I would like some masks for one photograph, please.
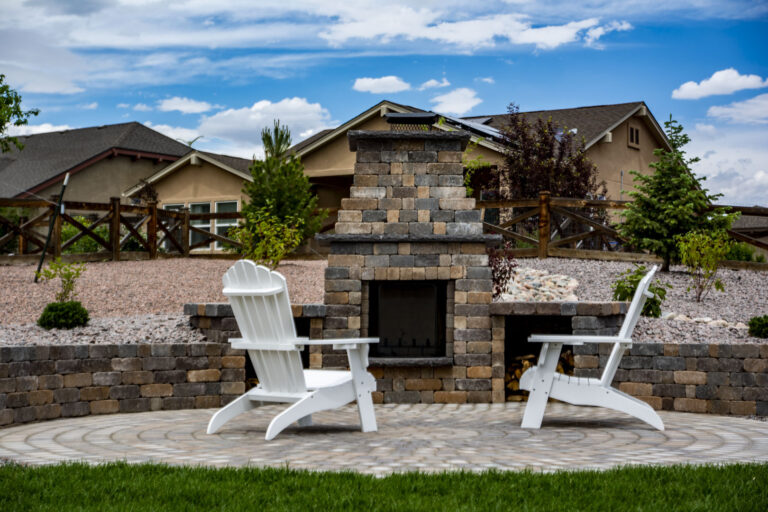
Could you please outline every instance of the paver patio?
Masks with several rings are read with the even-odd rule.
[[[237,417],[217,435],[205,435],[205,428],[214,410],[184,410],[71,418],[0,429],[0,457],[26,464],[48,464],[69,461],[103,462],[118,461],[219,466],[264,466],[319,470],[349,470],[377,474],[415,470],[423,471],[504,469],[513,470],[528,468],[535,470],[606,468],[629,464],[714,463],[768,461],[768,423],[739,417],[660,412],[667,429],[663,433],[630,417],[608,410],[551,403],[541,431],[519,429],[523,408],[522,403],[499,404],[435,405],[418,404],[376,405],[379,433],[359,432],[357,410],[351,406],[315,415],[316,426],[300,429],[291,427],[271,442],[264,441],[265,428],[280,406],[266,406]]]

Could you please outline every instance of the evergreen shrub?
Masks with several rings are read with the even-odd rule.
[[[69,329],[81,326],[85,326],[89,320],[89,314],[79,301],[70,301],[66,302],[54,302],[47,305],[37,322],[39,326],[48,329],[56,328],[59,329]]]

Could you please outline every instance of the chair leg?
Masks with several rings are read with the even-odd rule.
[[[377,425],[371,392],[376,389],[376,383],[371,374],[367,372],[365,362],[367,358],[368,345],[364,345],[359,349],[347,349],[348,358],[353,379],[353,385],[363,432],[373,432],[377,431]]]
[[[340,385],[326,388],[322,388],[312,392],[300,400],[296,402],[275,417],[269,424],[265,437],[266,440],[270,440],[277,436],[280,432],[295,422],[297,422],[317,412],[325,410],[338,408],[354,400],[354,393],[350,381]]]
[[[636,398],[626,394],[611,387],[603,400],[603,406],[612,409],[628,414],[644,422],[661,431],[665,430],[663,422],[656,412],[650,405]]]
[[[530,370],[535,372],[532,377],[530,392],[524,413],[521,428],[539,429],[541,425],[545,411],[558,361],[562,343],[544,343],[542,347],[537,366]]]
[[[207,434],[215,434],[222,426],[235,417],[243,413],[256,407],[258,405],[252,401],[247,393],[246,393],[228,404],[215,413],[209,422],[207,430]]]

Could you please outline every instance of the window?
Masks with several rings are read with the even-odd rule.
[[[186,206],[183,204],[166,204],[162,206],[164,210],[174,211],[178,211],[182,210]],[[166,239],[162,246],[165,252],[173,252],[179,250],[171,242]],[[178,227],[172,231],[172,235],[174,236],[177,241],[180,241],[181,231],[181,227]],[[159,235],[161,239],[163,237]]]
[[[639,150],[640,141],[639,140],[639,128],[630,125],[628,128],[628,146]]]
[[[227,233],[232,227],[236,227],[238,223],[237,219],[217,219],[215,224],[216,226],[216,234],[220,236],[227,237]],[[215,203],[216,213],[232,213],[238,211],[238,201],[221,201]],[[215,246],[216,250],[221,250],[225,248],[226,244],[216,241]]]
[[[190,203],[190,214],[206,214],[211,213],[211,207],[210,203]],[[190,220],[190,226],[207,231],[211,232],[211,223],[210,218],[206,220]],[[190,247],[191,247],[206,240],[206,235],[190,230]],[[205,248],[205,246],[201,246],[200,248]]]

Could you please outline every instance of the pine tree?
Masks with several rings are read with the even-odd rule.
[[[635,190],[628,194],[633,198],[625,214],[625,220],[619,227],[619,232],[631,245],[651,252],[664,260],[663,270],[668,271],[670,264],[680,262],[680,257],[675,237],[693,231],[711,232],[728,228],[738,214],[728,214],[724,207],[709,211],[710,206],[721,194],[710,195],[701,185],[705,178],[697,179],[689,167],[699,158],[687,159],[682,148],[691,141],[683,131],[683,127],[671,117],[665,124],[665,130],[672,150],[657,149],[653,152],[659,161],[649,165],[654,169],[653,175],[644,175],[632,170],[635,180]]]
[[[249,212],[260,212],[266,207],[271,215],[282,222],[291,222],[300,221],[302,232],[302,242],[310,238],[319,231],[323,220],[327,215],[327,210],[316,211],[318,199],[311,188],[311,184],[304,172],[304,167],[299,158],[287,153],[291,143],[290,130],[275,120],[272,130],[266,128],[262,130],[261,137],[265,150],[264,160],[254,160],[250,170],[253,181],[245,184],[243,191],[250,199],[243,209],[243,214],[247,219]]]

